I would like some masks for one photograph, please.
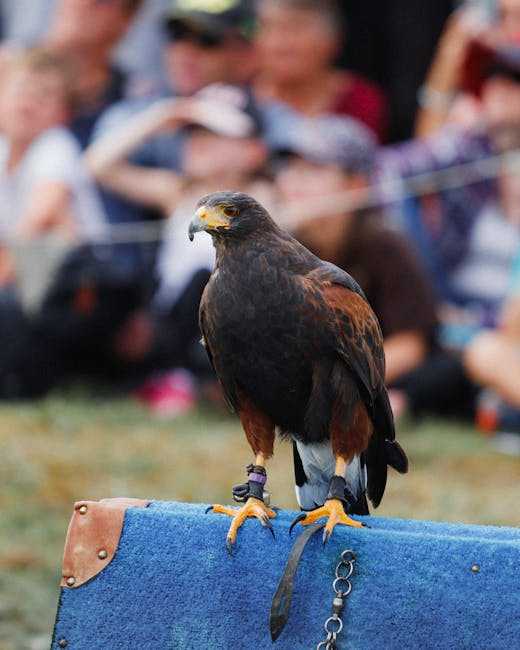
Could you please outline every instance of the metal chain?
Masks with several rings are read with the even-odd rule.
[[[344,606],[344,599],[351,593],[352,587],[350,580],[354,570],[354,564],[356,557],[352,550],[346,549],[341,553],[340,560],[335,569],[335,578],[332,584],[335,594],[332,605],[332,615],[326,620],[324,627],[327,637],[316,646],[316,650],[324,649],[327,650],[337,650],[337,637],[343,629],[343,622],[340,616]]]

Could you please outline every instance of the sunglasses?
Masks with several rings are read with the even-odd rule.
[[[183,41],[189,41],[203,48],[210,49],[221,47],[225,40],[224,35],[202,30],[198,30],[179,21],[171,21],[166,24],[167,33],[169,40],[178,42]]]

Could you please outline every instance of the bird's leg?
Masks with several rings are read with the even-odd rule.
[[[258,453],[255,458],[255,464],[247,466],[248,480],[246,484],[235,486],[233,490],[234,499],[245,504],[240,508],[234,508],[215,504],[210,508],[216,513],[225,514],[232,517],[232,522],[227,535],[226,546],[231,555],[233,550],[239,528],[248,517],[256,517],[262,525],[270,530],[274,538],[274,533],[270,519],[275,517],[276,513],[267,506],[264,501],[264,486],[267,480],[267,475],[265,467],[266,461],[264,454]]]
[[[345,512],[344,504],[348,504],[346,484],[344,476],[346,475],[347,463],[343,458],[336,456],[335,473],[330,482],[329,489],[324,505],[319,507],[305,515],[303,513],[295,519],[291,527],[299,522],[303,525],[309,525],[324,517],[329,517],[324,529],[323,538],[324,543],[328,540],[335,526],[338,524],[359,528],[365,526],[362,523],[352,519]]]
[[[249,517],[256,517],[262,525],[268,528],[274,537],[274,533],[270,519],[275,517],[275,512],[266,506],[264,499],[264,487],[267,480],[266,461],[273,453],[275,430],[274,422],[264,413],[245,395],[241,395],[241,405],[239,416],[248,441],[255,455],[255,463],[247,467],[248,483],[233,487],[233,496],[235,500],[245,504],[239,509],[218,505],[214,505],[211,509],[215,512],[225,514],[233,518],[227,537],[226,544],[228,551],[232,553],[238,530],[245,520]]]

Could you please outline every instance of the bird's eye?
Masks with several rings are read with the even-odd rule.
[[[228,217],[234,217],[238,215],[238,211],[237,208],[231,206],[227,206],[223,208],[223,213]]]

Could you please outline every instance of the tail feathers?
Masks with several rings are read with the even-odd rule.
[[[387,392],[384,388],[377,395],[374,405],[374,432],[370,441],[366,454],[368,470],[368,478],[367,495],[376,508],[379,504],[385,491],[387,479],[388,465],[400,473],[406,473],[408,469],[408,459],[403,449],[395,439],[395,431],[393,415]]]
[[[386,440],[375,431],[371,439],[366,452],[366,458],[368,470],[367,492],[368,496],[374,507],[377,507],[380,503],[386,487],[387,479],[387,469]]]
[[[388,466],[389,465],[398,472],[402,474],[407,473],[409,468],[408,461],[406,454],[400,445],[396,440],[385,440],[385,449]]]
[[[391,441],[395,440],[395,431],[394,418],[387,391],[383,386],[377,395],[374,404],[374,427],[378,434],[388,440]]]
[[[335,460],[330,442],[305,444],[298,441],[293,443],[295,467],[296,494],[299,505],[304,510],[312,510],[324,504],[329,488],[329,484],[335,470]],[[345,478],[348,490],[354,496],[355,502],[350,505],[349,513],[356,514],[368,514],[368,506],[365,495],[366,485],[366,467],[362,458],[356,456],[347,467]]]

